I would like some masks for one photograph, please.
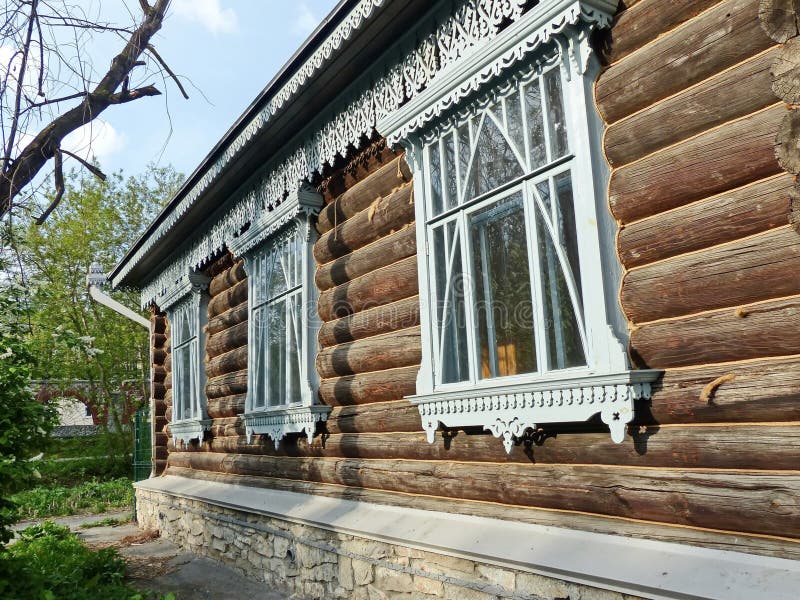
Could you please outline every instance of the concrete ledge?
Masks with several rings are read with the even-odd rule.
[[[556,578],[605,589],[655,598],[687,599],[700,598],[795,599],[800,588],[800,562],[656,541],[644,540],[486,518],[396,507],[275,490],[166,476],[138,482],[136,488],[197,501],[250,514],[256,514],[346,534]]]

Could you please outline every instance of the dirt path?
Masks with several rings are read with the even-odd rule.
[[[285,600],[290,597],[278,591],[267,589],[264,584],[248,579],[233,569],[215,561],[182,551],[179,547],[150,533],[139,530],[134,523],[125,523],[121,525],[81,528],[83,524],[97,522],[110,518],[123,519],[130,515],[130,511],[67,517],[49,519],[59,524],[68,526],[92,548],[115,546],[128,562],[130,582],[139,589],[163,593],[173,592],[177,600],[208,600],[246,598],[250,600]],[[29,521],[18,525],[15,529],[21,529],[36,522]]]

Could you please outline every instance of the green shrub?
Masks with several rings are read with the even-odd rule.
[[[71,487],[59,486],[40,486],[20,492],[12,497],[12,501],[16,503],[23,518],[41,518],[75,514],[104,512],[112,508],[132,508],[134,493],[131,480],[127,478],[119,478],[105,481],[91,480]]]
[[[66,528],[49,522],[26,529],[21,532],[19,541],[0,552],[0,598],[12,598],[16,600],[141,600],[146,597],[139,593],[124,581],[126,564],[115,549],[110,548],[94,551],[88,548]]]

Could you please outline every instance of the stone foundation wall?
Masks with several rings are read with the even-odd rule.
[[[136,490],[139,527],[154,530],[189,551],[215,559],[230,565],[248,576],[301,598],[414,599],[492,600],[498,598],[584,600],[635,600],[634,596],[593,588],[525,572],[501,568],[468,560],[335,532],[329,530],[221,507],[195,500],[181,498],[159,492]]]

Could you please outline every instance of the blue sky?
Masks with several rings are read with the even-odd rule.
[[[154,45],[175,73],[181,76],[191,99],[184,100],[173,83],[152,79],[142,83],[156,83],[165,95],[141,99],[126,105],[111,107],[102,115],[103,121],[92,128],[92,152],[107,173],[121,169],[128,175],[144,172],[148,163],[171,164],[188,176],[316,26],[336,4],[336,0],[173,0],[171,9]],[[91,49],[96,70],[106,64],[121,47],[120,40],[108,40]],[[126,13],[112,13],[108,17],[118,16],[120,22],[126,22]],[[137,0],[126,0],[133,11],[139,6]],[[119,5],[114,11],[125,11]]]

